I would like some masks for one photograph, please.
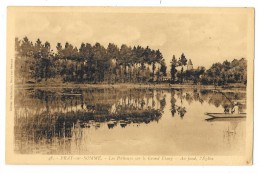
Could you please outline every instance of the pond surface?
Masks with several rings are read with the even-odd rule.
[[[221,93],[209,90],[191,89],[117,89],[113,88],[105,89],[85,89],[53,88],[51,89],[16,89],[15,102],[15,117],[14,138],[15,152],[22,154],[62,154],[127,155],[242,155],[245,151],[246,119],[234,119],[224,120],[222,119],[204,120],[211,117],[204,115],[205,112],[223,112],[225,107],[231,107],[230,100],[240,102],[240,112],[246,112],[246,94],[244,91],[234,92],[230,91]]]

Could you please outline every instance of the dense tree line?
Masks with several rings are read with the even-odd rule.
[[[201,77],[201,83],[204,84],[223,85],[225,85],[231,83],[241,83],[246,84],[247,82],[247,62],[244,57],[240,59],[235,59],[231,61],[227,61],[227,60],[222,63],[214,63]]]
[[[207,70],[201,66],[194,68],[191,59],[187,59],[183,52],[178,59],[173,55],[170,67],[170,75],[167,75],[167,66],[160,50],[154,50],[149,47],[136,46],[131,47],[124,44],[119,47],[111,42],[106,48],[98,42],[93,45],[86,43],[81,43],[79,49],[66,41],[64,48],[61,43],[57,43],[55,52],[52,50],[49,42],[42,43],[39,39],[34,43],[25,37],[21,40],[15,38],[16,62],[16,79],[22,83],[29,82],[38,83],[36,82],[46,81],[51,78],[58,81],[80,83],[135,83],[160,82],[167,81],[174,84],[177,83],[181,84],[186,83],[209,85],[225,85],[231,83],[242,83],[246,84],[247,78],[247,62],[243,57],[239,60],[225,61],[222,63],[215,63]]]
[[[25,82],[29,80],[37,82],[51,78],[61,78],[65,82],[90,83],[99,83],[103,82],[107,83],[126,82],[159,82],[163,80],[163,76],[166,76],[166,65],[160,50],[154,50],[148,47],[137,46],[131,47],[124,44],[120,47],[110,42],[107,48],[106,48],[99,43],[92,45],[88,43],[82,43],[79,49],[66,41],[64,48],[61,43],[57,43],[56,51],[51,50],[51,46],[49,42],[42,43],[39,38],[34,44],[26,37],[21,40],[17,38],[15,39],[16,61],[17,76]]]
[[[187,64],[187,59],[183,53],[182,54],[179,59],[176,59],[174,55],[173,55],[171,63],[171,67],[170,71],[171,75],[171,83],[190,83],[208,85],[224,85],[232,83],[239,83],[246,84],[247,82],[247,61],[243,58],[239,59],[235,59],[231,61],[227,61],[227,60],[222,63],[214,63],[207,71],[205,67],[201,66],[200,66],[195,69],[191,68],[188,67],[188,65],[192,66],[192,63],[189,59],[190,63],[191,64]],[[186,70],[184,70],[185,65],[186,66],[187,66]],[[177,69],[180,68],[179,70]]]

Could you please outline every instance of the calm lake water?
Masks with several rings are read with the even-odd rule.
[[[241,103],[240,110],[245,113],[246,92],[242,91],[218,93],[210,90],[190,89],[86,89],[53,88],[51,89],[16,89],[15,102],[15,119],[14,136],[15,152],[22,154],[69,154],[140,155],[242,155],[245,151],[245,130],[246,119],[221,120],[221,119],[206,120],[208,116],[204,115],[205,112],[224,112],[224,106],[231,107],[229,99]]]

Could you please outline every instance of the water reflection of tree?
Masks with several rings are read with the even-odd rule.
[[[216,107],[220,107],[220,105],[223,109],[226,108],[230,109],[233,105],[231,105],[235,102],[241,103],[239,105],[239,107],[240,111],[244,111],[246,108],[246,94],[243,92],[226,92],[222,93],[212,90],[189,89],[181,89],[176,91],[177,98],[181,101],[181,105],[184,99],[185,100],[190,104],[194,101],[198,101],[202,104],[205,102]],[[173,111],[174,113],[174,108]]]
[[[199,101],[202,105],[204,101],[201,97],[201,96],[200,92],[196,89],[194,89],[193,92],[193,97],[194,101]]]
[[[178,90],[171,89],[171,111],[173,118],[177,112],[178,114],[182,119],[186,113],[187,112],[185,107],[182,106],[183,91],[181,89],[180,91]],[[180,106],[176,104],[177,100],[175,98],[175,94],[179,97],[177,98],[181,98],[181,106]]]
[[[118,124],[123,128],[130,124],[134,123],[138,125],[145,122],[147,124],[153,121],[159,121],[162,115],[162,110],[164,109],[166,102],[164,93],[158,92],[154,92],[154,90],[145,90],[135,89],[122,91],[113,89],[88,89],[84,90],[76,89],[59,89],[54,91],[46,90],[20,90],[15,93],[18,95],[23,94],[24,98],[18,97],[15,103],[16,108],[15,125],[15,137],[16,141],[29,141],[34,144],[45,142],[50,144],[55,143],[55,140],[69,147],[68,140],[73,138],[75,144],[80,143],[79,132],[80,128],[88,128],[93,127],[97,129],[100,128],[101,124],[107,124],[108,129],[114,128]]]
[[[205,102],[216,107],[222,107],[224,112],[224,109],[230,109],[235,101],[240,102],[239,107],[240,111],[244,111],[246,108],[246,103],[245,105],[246,99],[246,94],[242,92],[230,92],[220,93],[213,90],[214,91],[210,90],[190,89],[171,89],[171,112],[173,117],[177,112],[183,118],[186,113],[186,108],[182,106],[183,104],[183,100],[188,101],[186,102],[190,105],[193,101],[199,102],[202,104]],[[177,100],[180,100],[180,105],[176,104]]]
[[[245,105],[246,99],[246,93],[240,92],[226,92],[222,93],[215,91],[205,90],[201,90],[200,93],[201,98],[205,101],[217,107],[220,107],[220,105],[223,109],[224,111],[224,108],[228,108],[228,109],[232,108],[235,101],[240,103],[239,106],[240,111],[242,111],[246,109],[246,103]]]
[[[26,141],[30,144],[39,143],[43,141],[47,143],[54,143],[57,139],[69,149],[70,145],[67,140],[75,136],[74,127],[78,120],[81,128],[88,128],[93,127],[97,129],[104,123],[109,130],[117,126],[125,128],[130,124],[134,123],[138,125],[142,123],[149,123],[153,121],[159,121],[166,104],[165,92],[170,92],[171,96],[171,110],[172,116],[178,115],[182,118],[186,115],[187,111],[183,105],[185,100],[189,104],[199,101],[201,104],[206,102],[215,106],[225,106],[230,104],[224,96],[215,92],[209,90],[189,89],[173,89],[169,90],[149,89],[130,89],[122,90],[107,88],[109,89],[67,89],[47,90],[16,90],[15,103],[15,140]],[[245,100],[245,93],[225,92],[226,96],[232,100]],[[239,105],[244,109],[246,105]]]
[[[138,109],[145,109],[149,107],[154,107],[156,103],[157,105],[161,104],[163,107],[163,97],[154,97],[154,92],[150,90],[134,90],[136,89],[123,91],[112,89],[99,89],[101,90],[93,89],[83,90],[75,92],[71,90],[72,91],[67,90],[63,90],[52,92],[51,91],[35,90],[30,93],[29,94],[26,90],[23,94],[27,96],[22,98],[24,99],[16,102],[18,106],[22,104],[22,107],[32,107],[31,103],[41,105],[41,108],[45,108],[47,111],[64,109],[68,111],[74,109],[78,110],[79,109],[93,110],[98,111],[98,110],[103,111],[109,111],[113,105],[117,106],[121,106],[121,109],[130,107]],[[29,101],[29,103],[25,105],[25,101]]]

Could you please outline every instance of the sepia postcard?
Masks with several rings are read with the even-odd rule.
[[[251,165],[253,161],[253,98],[254,44],[254,8],[188,8],[80,7],[7,7],[7,77],[6,86],[7,90],[6,101],[6,164],[68,164],[103,165]]]

